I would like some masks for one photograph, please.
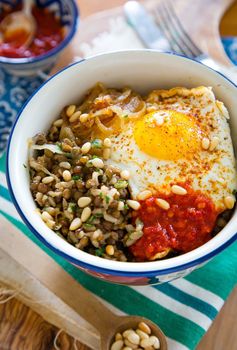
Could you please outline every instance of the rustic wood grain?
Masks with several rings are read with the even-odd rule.
[[[54,350],[54,340],[59,330],[46,321],[36,313],[20,302],[16,299],[12,299],[5,304],[0,304],[0,350]],[[62,350],[89,350],[89,348],[76,341],[77,349],[74,347],[74,339],[63,332],[59,334],[57,342],[58,347]]]
[[[0,304],[0,350],[50,350],[54,349],[53,345],[53,341],[58,331],[58,329],[44,320],[37,314],[17,300],[13,299],[6,304]],[[235,289],[214,322],[212,326],[200,343],[197,350],[232,350],[236,349],[237,339],[236,307],[237,303],[237,289]],[[103,1],[99,0],[78,0],[80,6],[82,18],[95,12],[121,5],[126,1],[124,0]],[[237,35],[237,1],[232,8],[228,10],[221,23],[220,28],[221,33],[225,35]],[[59,338],[58,344],[61,350],[76,350],[73,344],[73,339],[64,333],[62,333]],[[81,345],[77,342],[77,346],[78,350],[89,350],[89,348]],[[68,59],[70,56],[71,47],[67,50]]]

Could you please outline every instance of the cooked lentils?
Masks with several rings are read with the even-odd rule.
[[[53,144],[57,141],[57,146],[63,154],[53,153],[50,149],[37,150],[37,155],[29,159],[31,183],[30,187],[42,218],[48,226],[58,234],[76,247],[89,253],[109,259],[123,261],[131,260],[127,247],[134,241],[142,236],[142,226],[138,219],[135,227],[131,223],[131,209],[125,201],[131,197],[128,188],[128,182],[121,177],[120,170],[112,166],[106,165],[103,157],[104,151],[109,143],[108,138],[104,141],[97,139],[85,142],[75,137],[60,137],[60,129],[55,122],[47,135],[37,134],[33,140],[35,145]],[[133,240],[128,236],[133,234]]]

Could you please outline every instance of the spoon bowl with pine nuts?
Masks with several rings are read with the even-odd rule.
[[[151,350],[155,349],[166,350],[167,348],[167,342],[164,334],[158,326],[149,320],[140,316],[124,316],[122,317],[116,317],[117,324],[116,327],[116,332],[114,335],[114,330],[111,329],[110,337],[102,338],[101,349],[116,350],[128,350],[135,349],[140,350],[147,349]]]

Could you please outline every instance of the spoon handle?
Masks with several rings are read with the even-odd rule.
[[[28,16],[30,16],[32,11],[32,7],[34,3],[33,0],[24,0],[23,3],[23,12]]]
[[[117,316],[111,311],[100,301],[94,295],[79,284],[79,283],[75,281],[70,287],[72,293],[71,296],[72,296],[71,300],[64,300],[67,304],[73,308],[78,314],[93,326],[104,336],[110,328],[115,328],[119,316]]]
[[[1,226],[1,231],[7,234],[1,235],[0,248],[19,264],[27,270],[31,274],[33,269],[33,274],[47,289],[53,293],[56,293],[57,297],[63,301],[67,305],[81,316],[85,320],[93,326],[104,338],[110,330],[116,328],[117,323],[120,318],[111,311],[90,292],[83,287],[74,279],[61,268],[59,268],[58,264],[38,247],[22,234],[16,227],[3,217],[0,214]],[[12,241],[17,242],[18,251],[15,249],[15,245],[11,244]],[[46,267],[50,268],[50,274],[46,273]],[[23,252],[27,252],[27,254],[23,254]],[[32,269],[32,263],[34,266]]]

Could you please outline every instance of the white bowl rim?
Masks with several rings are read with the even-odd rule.
[[[22,219],[40,241],[49,248],[56,253],[77,266],[81,266],[87,270],[92,270],[98,273],[120,276],[135,277],[163,275],[169,274],[183,270],[192,269],[196,266],[206,262],[227,247],[237,239],[237,221],[235,225],[232,218],[220,233],[203,245],[187,253],[172,258],[150,262],[125,262],[113,261],[101,258],[82,251],[76,248],[67,242],[63,240],[64,247],[59,247],[60,244],[54,244],[63,241],[58,235],[54,235],[54,243],[47,239],[35,229],[33,225],[27,218],[20,205],[16,199],[10,173],[11,143],[15,128],[26,107],[37,93],[50,81],[63,72],[73,67],[88,61],[94,60],[100,57],[111,55],[111,56],[120,54],[124,55],[132,53],[138,54],[142,52],[145,52],[157,55],[171,55],[183,59],[192,61],[198,66],[200,65],[209,71],[214,72],[227,82],[232,88],[237,86],[230,80],[222,74],[194,59],[178,54],[167,52],[160,52],[156,50],[146,49],[135,49],[129,50],[113,51],[92,56],[74,63],[62,69],[51,77],[38,88],[26,102],[19,113],[13,127],[9,138],[7,152],[7,172],[6,174],[8,187],[14,204]],[[41,232],[53,234],[52,232],[42,221],[42,227]],[[230,225],[235,226],[233,234],[228,233],[228,228]],[[226,236],[226,239],[220,239]]]

